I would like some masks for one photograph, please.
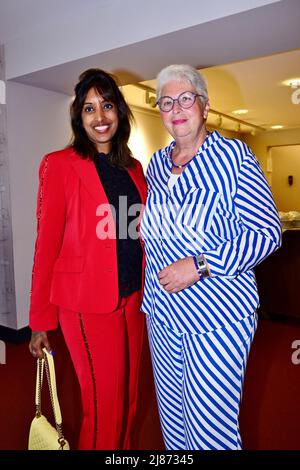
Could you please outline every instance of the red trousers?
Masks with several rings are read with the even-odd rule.
[[[113,312],[105,314],[88,314],[72,312],[64,309],[60,310],[59,319],[62,331],[73,362],[81,390],[83,418],[78,449],[97,450],[107,450],[130,449],[130,436],[137,405],[137,393],[140,363],[144,333],[144,315],[140,312],[141,296],[140,290],[120,301],[118,308]]]

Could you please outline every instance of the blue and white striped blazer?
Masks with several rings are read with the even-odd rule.
[[[281,245],[281,227],[277,211],[270,189],[263,173],[255,157],[246,144],[239,140],[223,138],[218,132],[213,132],[205,141],[172,188],[168,190],[168,182],[171,172],[170,152],[175,145],[174,141],[167,147],[156,152],[152,157],[147,170],[148,195],[146,206],[141,224],[141,233],[145,243],[146,262],[145,286],[142,310],[174,330],[180,332],[201,333],[210,331],[240,320],[254,313],[259,303],[257,288],[253,268]],[[167,293],[161,286],[158,279],[158,273],[165,267],[182,258],[200,253],[204,254],[211,270],[212,277],[200,280],[192,286],[174,294]]]

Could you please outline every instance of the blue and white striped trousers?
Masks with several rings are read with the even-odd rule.
[[[239,413],[243,382],[247,360],[257,324],[257,317],[256,313],[240,321],[210,332],[199,334],[179,333],[171,330],[147,314],[147,321],[148,331],[160,418],[165,445],[167,450],[238,450],[242,447],[239,426]]]

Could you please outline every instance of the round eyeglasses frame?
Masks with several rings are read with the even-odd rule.
[[[185,91],[179,95],[177,99],[175,99],[169,96],[162,96],[156,103],[156,104],[162,112],[170,112],[173,108],[176,101],[178,102],[179,106],[183,109],[187,109],[191,108],[194,104],[197,96],[202,97],[203,97],[203,95],[188,91]],[[161,100],[164,98],[168,98],[172,102],[171,106],[167,109],[163,109],[161,105]],[[187,105],[183,100],[182,102],[183,95],[186,95],[187,93],[193,96],[193,98],[192,102]]]

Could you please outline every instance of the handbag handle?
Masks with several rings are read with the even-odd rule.
[[[43,379],[43,373],[45,367],[48,384],[53,412],[57,431],[58,431],[59,437],[63,439],[63,435],[61,426],[62,424],[62,419],[60,407],[57,394],[56,382],[54,362],[53,357],[44,347],[43,350],[43,357],[37,359],[36,391],[35,393],[36,417],[40,417],[42,413],[41,408],[41,395]]]

